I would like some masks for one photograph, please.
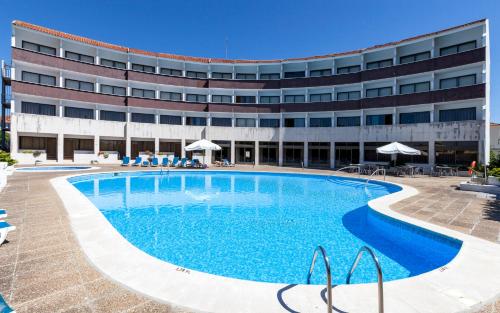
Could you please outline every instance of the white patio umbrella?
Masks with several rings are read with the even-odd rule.
[[[398,155],[396,154],[415,155],[421,155],[422,153],[421,151],[397,142],[393,142],[391,143],[381,147],[376,148],[377,153],[385,154]]]
[[[204,150],[204,151],[208,150],[212,151],[213,150],[221,150],[220,146],[210,141],[205,139],[201,139],[189,145],[184,148],[185,151],[189,151]],[[203,164],[205,160],[205,152],[203,155]]]

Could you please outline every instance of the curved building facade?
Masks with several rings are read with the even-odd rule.
[[[7,97],[1,102],[11,112],[10,151],[20,162],[33,162],[33,151],[40,151],[39,159],[57,162],[113,162],[125,155],[133,157],[149,152],[161,156],[186,156],[184,146],[203,137],[217,143],[224,149],[211,155],[210,160],[226,159],[239,163],[316,167],[338,167],[352,163],[386,162],[390,157],[376,154],[376,147],[396,140],[426,152],[421,156],[403,157],[406,162],[427,166],[442,164],[465,166],[473,160],[487,161],[489,154],[489,38],[488,20],[481,20],[437,32],[355,51],[303,58],[276,60],[235,60],[193,57],[151,52],[110,44],[19,21],[12,22],[12,65],[2,68]]]

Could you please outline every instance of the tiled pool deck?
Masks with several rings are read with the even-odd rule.
[[[0,292],[17,312],[188,312],[184,310],[155,302],[115,284],[102,275],[89,264],[75,239],[69,224],[66,211],[48,180],[57,176],[69,175],[67,173],[15,173],[9,180],[7,187],[0,193],[0,206],[8,210],[9,216],[7,220],[18,228],[8,236],[9,242],[0,247]],[[398,178],[388,177],[387,180],[415,187],[420,191],[420,195],[400,201],[391,208],[397,211],[433,223],[495,242],[500,244],[500,201],[485,198],[473,193],[457,191],[455,186],[465,178],[450,177],[444,178],[431,178],[424,176],[413,178]],[[314,172],[319,171],[270,167],[237,167],[238,170],[260,170]],[[500,312],[500,301],[488,304],[478,312],[486,313]],[[120,167],[104,166],[98,171],[127,170]]]

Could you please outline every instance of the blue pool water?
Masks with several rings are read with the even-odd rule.
[[[401,190],[396,185],[374,182],[367,185],[359,180],[312,175],[232,172],[173,171],[162,175],[158,172],[112,173],[80,176],[68,179],[74,186],[89,198],[115,228],[130,242],[138,248],[155,257],[186,268],[223,276],[257,281],[294,284],[305,283],[313,251],[318,244],[324,246],[331,257],[333,283],[345,283],[345,277],[358,250],[363,244],[373,248],[381,263],[385,281],[413,276],[432,270],[449,262],[459,251],[462,242],[389,218],[372,210],[367,206],[367,201]],[[352,279],[356,283],[376,281],[376,270],[369,258],[365,255]],[[326,281],[324,267],[319,259],[312,283],[322,284]]]
[[[73,171],[90,169],[92,167],[90,166],[37,166],[35,167],[29,167],[17,168],[16,171],[23,172],[40,172],[59,171]]]

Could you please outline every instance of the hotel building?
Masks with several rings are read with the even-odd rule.
[[[266,164],[285,166],[338,167],[352,163],[386,162],[391,156],[376,154],[376,148],[392,141],[398,141],[425,152],[422,156],[401,156],[406,162],[427,166],[436,164],[467,165],[474,160],[485,162],[489,156],[490,67],[488,20],[480,20],[433,33],[353,51],[301,58],[268,60],[236,60],[185,56],[145,51],[102,42],[19,21],[12,22],[12,64],[2,63],[3,89],[2,110],[11,116],[10,127],[1,126],[10,132],[10,152],[22,163],[33,163],[33,151],[40,151],[39,159],[57,162],[113,162],[125,155],[133,158],[148,151],[160,155],[192,156],[182,148],[194,141],[205,137],[224,148],[209,155],[210,160],[226,158],[235,163]]]

